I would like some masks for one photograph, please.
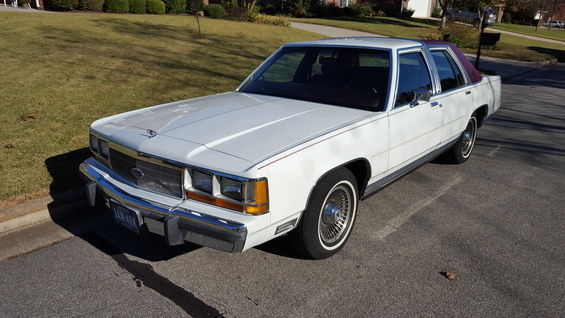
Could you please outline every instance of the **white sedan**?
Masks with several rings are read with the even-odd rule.
[[[343,247],[353,229],[359,202],[420,165],[440,155],[455,163],[465,162],[471,155],[479,126],[500,107],[500,76],[481,76],[454,46],[444,42],[373,37],[328,39],[284,45],[255,70],[235,91],[140,109],[98,120],[90,127],[90,146],[93,156],[80,165],[80,169],[87,182],[89,201],[94,204],[97,193],[107,200],[116,222],[135,232],[150,231],[162,234],[170,245],[182,244],[186,241],[230,252],[243,251],[285,234],[308,257],[318,259],[332,256]]]

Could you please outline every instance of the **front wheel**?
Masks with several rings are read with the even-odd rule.
[[[473,114],[470,119],[465,129],[454,146],[447,151],[444,155],[444,157],[448,162],[458,164],[463,163],[468,160],[473,150],[476,138],[478,128],[478,124],[477,119],[475,114]]]
[[[314,189],[307,207],[298,226],[293,232],[296,245],[300,252],[313,259],[323,259],[332,256],[343,247],[349,236],[354,224],[358,203],[358,193],[355,176],[346,168],[341,168],[323,178]]]

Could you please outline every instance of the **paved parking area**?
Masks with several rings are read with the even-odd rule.
[[[345,317],[418,316],[453,316],[560,317],[565,311],[565,195],[565,107],[565,65],[557,65],[532,73],[513,83],[503,85],[503,107],[480,131],[476,148],[470,160],[463,165],[427,164],[362,203],[352,236],[343,250],[332,258],[320,261],[304,260],[295,255],[281,239],[240,254],[229,254],[195,246],[169,248],[154,237],[139,238],[120,229],[102,217],[90,214],[80,216],[83,223],[90,223],[89,228],[70,221],[60,225],[78,235],[56,245],[0,263],[0,314],[5,317],[136,316],[253,317]],[[457,280],[450,281],[441,274],[446,271],[456,272]]]

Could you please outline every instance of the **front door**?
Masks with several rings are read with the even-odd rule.
[[[431,73],[423,53],[420,49],[399,55],[398,82],[394,107],[389,114],[390,140],[389,165],[389,172],[395,171],[436,149],[441,139],[442,115],[442,109],[437,101],[431,101],[420,100],[415,103],[413,101],[415,92],[428,90],[431,94],[433,90]]]

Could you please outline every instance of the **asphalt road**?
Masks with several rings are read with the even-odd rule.
[[[532,73],[518,81],[503,86],[503,108],[481,129],[472,158],[464,165],[427,164],[362,203],[355,228],[345,248],[332,258],[320,261],[304,260],[293,254],[281,239],[240,254],[230,254],[194,246],[169,248],[157,237],[139,238],[122,230],[106,220],[102,212],[80,216],[87,228],[71,220],[61,225],[78,235],[58,244],[0,263],[0,317],[151,316],[304,317],[450,316],[564,317],[565,310],[565,65],[558,65]],[[448,280],[441,272],[456,272],[457,280]],[[33,229],[24,234],[34,236]]]

